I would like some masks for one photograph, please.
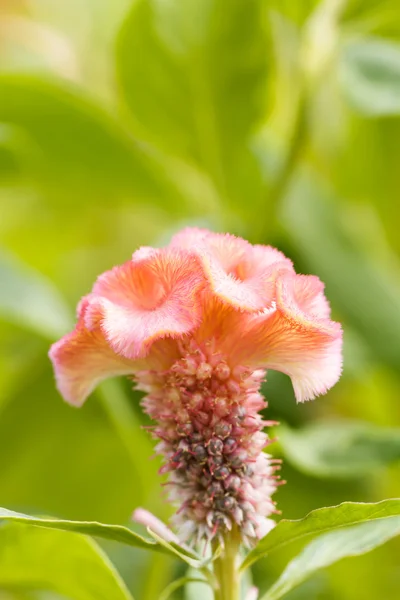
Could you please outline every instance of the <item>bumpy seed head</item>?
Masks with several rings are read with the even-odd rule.
[[[183,450],[179,450],[172,456],[171,460],[171,464],[176,468],[180,468],[186,464],[186,452]]]
[[[212,455],[218,455],[222,453],[224,448],[224,444],[222,440],[218,438],[212,438],[209,443],[208,446],[208,452]]]
[[[193,431],[193,427],[192,423],[188,422],[186,423],[178,423],[176,430],[178,434],[178,435],[186,437],[192,435]]]
[[[197,413],[196,411],[195,417],[196,421],[202,426],[205,426],[209,424],[210,420],[211,417],[209,413],[202,411],[198,411]]]
[[[207,515],[207,520],[210,525],[213,526],[213,530],[228,528],[230,528],[230,522],[229,520],[223,512],[213,511]]]
[[[227,380],[230,376],[231,373],[230,368],[226,363],[222,362],[215,367],[215,374],[218,379],[222,381],[223,381]]]
[[[212,368],[210,364],[206,363],[201,363],[197,369],[196,373],[197,377],[198,380],[203,381],[210,378],[212,374]]]
[[[225,421],[219,421],[215,426],[214,430],[216,435],[221,438],[224,439],[228,437],[231,432],[232,428],[231,424]]]
[[[246,513],[250,513],[250,514],[255,512],[255,510],[254,506],[250,501],[246,500],[241,502],[241,507],[245,514]]]
[[[234,509],[236,505],[236,501],[234,497],[232,496],[227,495],[221,497],[217,499],[216,503],[216,507],[220,510],[229,512]]]
[[[209,457],[208,462],[209,467],[211,474],[218,467],[222,465],[224,462],[224,457],[221,455],[216,455],[218,456],[213,456]]]
[[[243,474],[247,477],[249,477],[253,475],[254,473],[254,468],[252,465],[248,464],[247,464],[243,466]]]
[[[203,406],[204,400],[203,394],[199,392],[195,392],[190,395],[189,400],[188,402],[192,411],[199,411],[201,410]]]
[[[201,474],[199,478],[199,484],[204,488],[208,488],[208,487],[212,481],[212,477],[210,473],[207,471],[203,469]]]
[[[207,508],[209,508],[213,506],[213,497],[209,495],[207,491],[203,490],[203,491],[198,492],[196,496],[195,497],[195,504],[203,506]]]
[[[233,416],[236,420],[240,422],[244,420],[246,415],[246,409],[242,406],[240,405],[236,407],[235,408],[233,412]]]
[[[224,484],[226,490],[229,491],[237,492],[240,488],[241,484],[241,479],[238,475],[233,474],[231,475],[225,479]]]
[[[224,494],[224,489],[222,485],[219,481],[213,481],[209,486],[207,491],[211,497],[222,495]]]
[[[223,480],[227,478],[230,474],[230,470],[227,466],[223,465],[219,467],[213,472],[213,476],[218,480]]]
[[[246,528],[245,543],[252,531],[258,531],[259,518],[271,512],[270,504],[266,501],[275,485],[268,457],[262,453],[267,437],[261,431],[264,425],[262,417],[255,412],[253,406],[260,410],[265,404],[257,390],[262,377],[252,379],[251,371],[240,368],[231,369],[221,355],[213,355],[213,344],[203,345],[200,349],[193,342],[190,346],[189,356],[183,356],[165,375],[169,390],[168,397],[164,398],[162,383],[157,380],[157,391],[153,391],[144,404],[150,414],[159,421],[154,433],[164,441],[157,447],[158,451],[169,458],[163,472],[175,472],[171,477],[171,499],[183,502],[174,522],[181,528],[182,539],[194,539],[220,537],[236,523],[243,533],[245,524],[250,523]],[[257,478],[254,473],[254,464],[257,459]],[[186,347],[182,344],[182,354]]]
[[[184,452],[184,453],[188,453],[189,452],[191,448],[189,442],[186,440],[188,439],[181,439],[178,445],[178,449]]]
[[[200,463],[206,462],[208,456],[207,451],[204,445],[200,444],[197,444],[192,447],[192,454],[196,461]]]
[[[229,456],[229,462],[230,464],[233,468],[238,469],[242,467],[243,465],[247,460],[248,456],[246,451],[244,450],[239,450],[234,454]]]
[[[223,445],[223,449],[224,453],[229,454],[233,452],[237,447],[237,443],[235,439],[231,437],[226,438]]]

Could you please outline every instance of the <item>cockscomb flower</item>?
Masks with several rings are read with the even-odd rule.
[[[271,498],[278,485],[277,465],[264,450],[270,441],[263,429],[272,423],[264,421],[259,411],[267,406],[259,390],[269,368],[290,375],[297,400],[303,402],[327,391],[338,380],[341,370],[341,326],[330,320],[330,309],[323,291],[323,285],[317,277],[297,275],[290,260],[277,250],[268,246],[254,245],[234,236],[197,229],[185,229],[174,237],[169,245],[163,249],[142,248],[135,252],[131,260],[101,275],[89,295],[83,298],[78,308],[78,322],[75,330],[53,345],[50,351],[60,392],[68,402],[79,406],[102,379],[123,374],[133,377],[137,388],[144,392],[143,408],[154,421],[153,436],[159,440],[155,450],[165,458],[162,471],[168,473],[169,499],[180,507],[173,521],[181,539],[192,542],[222,536],[235,525],[246,544],[264,536],[273,523],[269,518],[276,508]]]

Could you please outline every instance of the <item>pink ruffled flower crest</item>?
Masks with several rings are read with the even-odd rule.
[[[186,335],[201,323],[201,297],[206,284],[199,258],[192,253],[173,249],[156,250],[142,248],[132,256],[132,260],[101,275],[95,284],[91,293],[82,299],[78,306],[78,322],[75,330],[54,344],[49,354],[54,366],[58,390],[70,404],[81,405],[98,383],[110,376],[133,374],[144,366],[139,359],[148,354],[150,347],[154,346],[151,358],[158,364],[168,361],[168,355],[174,357],[174,349],[170,347],[162,361],[156,341]]]
[[[242,239],[229,234],[223,234],[213,233],[206,230],[188,228],[172,237],[171,245],[180,248],[190,249],[197,252],[201,258],[214,295],[220,299],[223,303],[244,311],[256,311],[272,305],[275,282],[280,273],[287,272],[294,273],[292,262],[277,250],[269,246],[253,245]]]
[[[102,379],[110,376],[126,374],[134,377],[138,388],[146,393],[141,404],[154,421],[153,436],[160,441],[155,450],[165,458],[162,471],[169,474],[169,499],[181,507],[174,521],[181,539],[192,541],[220,536],[235,524],[248,544],[264,535],[273,524],[269,517],[276,510],[271,497],[279,484],[276,471],[280,466],[263,451],[270,441],[263,429],[272,423],[265,422],[259,412],[267,405],[259,391],[268,369],[280,370],[291,377],[297,401],[305,401],[327,391],[341,376],[341,325],[330,320],[330,308],[324,294],[323,285],[317,277],[296,275],[291,262],[277,250],[267,246],[253,246],[241,238],[197,229],[187,229],[174,237],[170,245],[163,249],[141,248],[128,262],[101,275],[78,309],[78,322],[75,330],[54,344],[50,352],[60,393],[70,402],[79,405]]]
[[[246,319],[242,319],[240,337],[229,328],[222,345],[235,361],[251,366],[280,371],[290,376],[297,401],[301,402],[312,399],[330,389],[340,377],[342,365],[342,333],[340,324],[334,322],[329,319],[330,308],[323,293],[323,285],[317,277],[297,275],[282,274],[276,282],[274,306]]]

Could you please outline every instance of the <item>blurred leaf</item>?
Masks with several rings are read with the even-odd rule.
[[[343,24],[358,34],[362,33],[375,34],[384,37],[398,39],[400,31],[400,19],[399,6],[397,0],[381,0],[378,2],[375,0],[347,0],[343,17]]]
[[[191,0],[182,3],[177,0],[139,0],[126,20],[119,36],[117,55],[117,68],[123,95],[142,134],[168,152],[193,161],[204,168],[211,176],[222,198],[226,199],[235,195],[235,185],[238,179],[251,185],[257,174],[253,157],[246,147],[246,141],[265,113],[265,91],[268,57],[262,12],[264,3],[260,0]]]
[[[128,600],[132,598],[124,584],[107,557],[94,541],[86,537],[60,531],[51,531],[12,524],[0,527],[0,588],[25,587],[29,589],[52,590],[75,600]]]
[[[57,519],[48,519],[26,515],[2,508],[0,510],[0,520],[26,523],[39,527],[66,531],[70,531],[111,540],[135,547],[139,547],[147,550],[165,552],[178,556],[192,566],[198,566],[200,563],[195,554],[175,544],[170,544],[157,536],[152,531],[151,534],[158,542],[145,538],[135,533],[126,527],[119,525],[110,525],[92,521],[73,521]]]
[[[13,138],[13,132],[8,126],[0,124],[0,185],[2,185],[6,182],[12,181],[20,172],[20,165],[15,153],[15,141]]]
[[[294,466],[305,473],[320,477],[352,478],[365,476],[370,474],[372,469],[383,466],[400,459],[400,429],[380,427],[372,424],[360,422],[343,420],[331,422],[329,421],[317,422],[301,429],[294,429],[282,424],[277,430],[279,441],[285,456]]]
[[[20,522],[44,528],[75,532],[87,535],[108,539],[136,547],[153,550],[160,550],[160,547],[152,540],[144,538],[125,527],[120,525],[107,525],[102,523],[85,521],[72,521],[66,520],[41,518],[14,512],[4,508],[0,508],[0,520],[4,520],[16,522]]]
[[[42,356],[47,353],[47,344],[45,340],[25,330],[10,323],[6,323],[0,309],[0,379],[1,383],[0,388],[0,416],[10,400],[20,391],[26,389],[26,383],[31,381],[42,363]]]
[[[64,198],[68,203],[92,200],[98,202],[109,201],[109,197],[129,198],[176,201],[181,200],[162,167],[120,127],[113,117],[72,86],[62,81],[26,75],[2,74],[0,78],[0,120],[17,126],[30,136],[32,160],[31,168],[34,181],[57,198]]]
[[[9,180],[13,178],[19,174],[19,165],[12,151],[8,148],[0,144],[0,184],[4,183],[4,181]]]
[[[338,200],[331,191],[321,184],[319,179],[303,173],[293,183],[283,203],[281,218],[290,243],[295,246],[311,271],[317,273],[327,285],[327,294],[333,305],[344,314],[352,325],[362,333],[375,357],[391,366],[398,372],[400,365],[400,355],[398,351],[398,345],[400,337],[400,314],[398,310],[398,300],[400,292],[400,281],[389,272],[386,264],[378,265],[357,246],[357,242],[347,230],[337,207]],[[346,334],[343,340],[346,346]]]
[[[43,276],[14,259],[0,256],[0,278],[3,284],[0,290],[0,318],[30,329],[51,340],[63,334],[73,326],[69,311],[55,287]],[[146,480],[155,479],[157,472],[157,464],[154,460],[151,464],[143,460],[143,456],[150,456],[152,451],[152,445],[146,432],[142,430],[133,410],[118,381],[105,381],[97,393],[123,444],[128,452],[136,471],[137,482],[143,487]],[[32,357],[28,354],[28,358],[32,361]]]
[[[0,278],[1,282],[0,293],[0,319],[11,322],[34,331],[47,338],[53,339],[65,333],[71,325],[71,318],[70,313],[61,296],[51,282],[37,272],[9,256],[0,254]]]
[[[392,43],[382,39],[372,37],[351,43],[344,47],[341,59],[340,72],[343,89],[350,102],[362,113],[371,116],[400,115],[400,44]]]
[[[247,556],[242,564],[241,569],[245,569],[263,556],[295,540],[311,535],[373,520],[400,515],[400,499],[389,499],[374,503],[364,503],[346,502],[337,506],[321,508],[310,512],[307,516],[299,520],[281,520],[271,532],[267,534]]]
[[[75,410],[62,401],[55,389],[52,370],[44,347],[41,361],[34,365],[31,372],[20,374],[20,386],[9,398],[0,418],[0,453],[8,459],[0,462],[0,486],[3,505],[23,513],[51,515],[72,520],[92,520],[111,523],[127,523],[135,506],[145,506],[150,510],[155,510],[162,519],[166,514],[157,508],[161,505],[159,477],[155,474],[157,465],[149,464],[150,455],[146,453],[139,432],[138,450],[135,457],[133,452],[128,454],[119,436],[115,435],[108,415],[94,396],[79,410]],[[136,435],[132,433],[131,445],[135,447]],[[170,508],[164,502],[162,510],[166,511]],[[137,399],[132,396],[132,410]]]
[[[207,598],[211,597],[211,600],[215,597],[209,587],[207,591],[203,584],[209,585],[206,579],[194,578],[187,576],[177,579],[168,585],[163,591],[158,600],[167,600],[171,598],[174,592],[180,588],[185,586],[187,589],[187,584],[191,584],[195,585],[199,587],[199,593],[196,598],[202,598],[203,600],[207,600]],[[201,592],[201,596],[199,595]]]
[[[97,389],[96,394],[99,397],[103,407],[107,414],[128,454],[135,469],[135,479],[138,487],[145,488],[147,483],[154,481],[159,485],[158,476],[159,462],[154,460],[143,460],[152,456],[153,452],[153,445],[147,431],[142,428],[142,424],[136,414],[134,408],[130,403],[130,399],[124,391],[120,381],[114,378],[103,382]],[[161,512],[163,503],[160,497],[158,503],[157,510]],[[132,390],[131,397],[137,395]]]
[[[400,517],[389,517],[361,524],[354,527],[346,528],[319,536],[307,546],[295,559],[290,562],[276,583],[262,596],[261,600],[277,600],[286,594],[320,569],[328,566],[345,557],[361,555],[374,549],[394,537],[400,534]]]

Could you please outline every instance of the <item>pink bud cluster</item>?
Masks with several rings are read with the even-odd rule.
[[[277,486],[275,472],[278,467],[263,450],[271,442],[262,430],[268,423],[257,413],[267,405],[258,391],[266,372],[236,365],[232,370],[226,357],[219,353],[212,339],[200,345],[192,342],[180,344],[181,357],[165,372],[144,371],[136,374],[139,389],[147,393],[142,403],[145,410],[157,423],[153,435],[161,440],[155,451],[167,459],[162,471],[169,472],[169,499],[180,508],[174,520],[182,540],[198,541],[203,538],[210,539],[232,528],[234,522],[241,530],[243,540],[248,542],[263,535],[269,530],[271,523],[267,518],[275,509],[271,497]]]

